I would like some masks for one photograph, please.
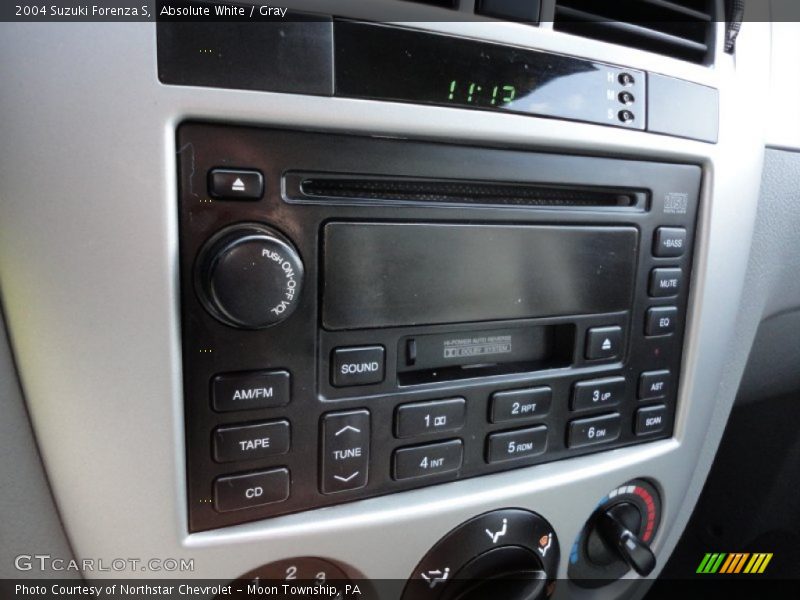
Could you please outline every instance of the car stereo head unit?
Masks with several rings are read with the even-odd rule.
[[[316,133],[188,123],[178,128],[184,377],[190,530],[197,531],[597,452],[672,436],[701,172],[693,166]]]

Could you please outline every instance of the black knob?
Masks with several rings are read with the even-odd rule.
[[[457,573],[451,585],[445,590],[441,600],[483,600],[489,596],[511,600],[544,600],[548,594],[548,576],[540,559],[531,550],[517,546],[506,546],[492,549],[474,558]]]
[[[236,225],[221,231],[207,242],[198,258],[195,278],[199,296],[211,314],[224,323],[238,328],[257,329],[268,327],[287,319],[297,307],[303,280],[303,265],[297,252],[287,238],[276,231],[264,225],[252,223]]]
[[[611,553],[621,559],[641,576],[646,576],[652,572],[656,565],[656,558],[646,543],[640,539],[638,533],[642,519],[637,507],[629,503],[620,503],[598,513],[594,525],[595,530],[605,547],[605,551]],[[601,565],[606,559],[605,553],[596,551],[589,557]]]

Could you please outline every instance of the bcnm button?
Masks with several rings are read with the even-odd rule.
[[[258,371],[254,372],[225,374],[214,377],[212,384],[212,407],[219,412],[224,412],[286,406],[290,401],[290,374],[285,371]]]

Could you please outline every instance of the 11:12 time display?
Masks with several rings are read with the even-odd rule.
[[[483,86],[475,82],[461,82],[456,79],[452,79],[449,83],[447,90],[447,100],[454,103],[461,104],[471,104],[481,106],[503,106],[512,102],[516,97],[516,88],[512,85],[505,85]]]

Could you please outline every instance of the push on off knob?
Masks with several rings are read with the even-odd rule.
[[[223,230],[211,238],[204,246],[198,258],[195,279],[198,294],[206,309],[221,322],[234,327],[249,329],[259,329],[271,326],[287,319],[297,307],[302,287],[304,270],[300,257],[289,240],[278,232],[262,224],[249,223],[233,226]]]

